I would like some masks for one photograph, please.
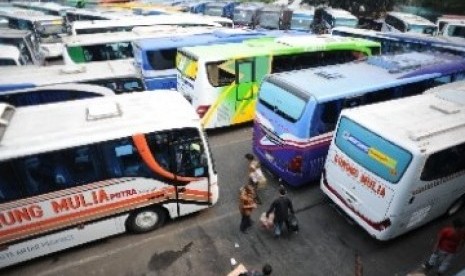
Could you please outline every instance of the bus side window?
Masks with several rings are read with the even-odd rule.
[[[449,176],[458,172],[465,170],[465,143],[441,151],[433,154],[428,157],[421,175],[420,179],[424,181],[429,181]]]
[[[370,104],[388,100],[393,99],[395,96],[393,89],[383,89],[385,90],[376,91],[369,93],[368,92],[365,96],[365,104]]]
[[[451,77],[450,75],[446,75],[446,76],[439,77],[434,79],[434,86],[442,85],[445,84],[450,83],[452,78]]]
[[[211,85],[215,87],[220,87],[229,85],[235,82],[236,78],[235,74],[230,72],[234,72],[234,66],[232,65],[228,68],[223,68],[221,67],[229,61],[219,61],[221,62],[209,63],[207,64],[207,68],[208,78]]]
[[[15,174],[10,162],[1,162],[0,165],[0,204],[6,202],[17,199],[22,197],[21,190],[18,186],[19,181],[16,179]]]
[[[465,78],[465,73],[463,72],[458,72],[460,73],[456,73],[454,76],[454,81],[464,80]]]
[[[340,106],[340,102],[336,101],[329,102],[323,103],[317,105],[315,112],[314,120],[312,120],[310,135],[313,136],[325,133],[334,130],[341,110]]]

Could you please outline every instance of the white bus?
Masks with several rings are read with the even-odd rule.
[[[330,147],[321,181],[321,188],[326,195],[351,218],[375,238],[381,240],[388,240],[420,226],[442,215],[454,215],[465,202],[465,81],[437,87],[421,95],[343,110],[339,119],[335,136]]]
[[[8,10],[0,9],[0,18],[2,17],[8,20],[8,27],[14,29],[27,30],[32,32],[40,44],[40,49],[43,55],[47,58],[52,58],[61,57],[62,53],[62,48],[61,37],[66,34],[66,28],[62,17],[47,15],[37,11],[18,9],[13,8]]]
[[[27,88],[40,87],[55,84],[78,83],[92,84],[106,87],[111,89],[117,94],[132,92],[138,92],[146,90],[142,79],[139,72],[131,61],[127,60],[119,60],[117,61],[96,62],[80,65],[57,65],[42,67],[26,67],[0,68],[0,92]]]
[[[128,17],[123,19],[109,20],[83,21],[76,21],[71,24],[71,29],[70,31],[72,35],[81,34],[92,34],[112,32],[131,31],[134,27],[141,26],[167,25],[172,26],[193,27],[197,26],[214,27],[221,27],[222,25],[217,22],[214,18],[203,17],[198,15],[188,14],[171,14],[167,15],[145,16],[138,16]]]
[[[0,105],[2,119],[6,122],[2,127],[0,158],[0,268],[113,235],[129,231],[138,233],[150,231],[159,227],[169,218],[174,218],[202,210],[216,204],[219,195],[218,178],[204,131],[201,127],[198,116],[187,101],[180,95],[171,91],[161,91],[157,93],[147,92],[17,108],[4,104]]]
[[[134,55],[133,52],[132,42],[142,39],[155,38],[162,38],[182,36],[206,33],[211,33],[219,27],[199,27],[185,28],[177,26],[152,26],[150,27],[136,27],[133,31],[125,32],[90,34],[86,34],[71,36],[64,39],[63,59],[65,64],[71,64],[84,63],[109,60],[132,59]]]
[[[436,35],[438,31],[438,27],[432,22],[427,19],[417,15],[407,13],[399,12],[388,12],[386,16],[382,25],[381,32],[413,32],[427,34],[432,35]]]

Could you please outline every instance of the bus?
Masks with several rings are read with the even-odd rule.
[[[145,92],[18,108],[1,103],[2,117],[8,124],[3,125],[0,154],[0,224],[0,267],[4,267],[127,231],[135,233],[147,232],[160,227],[169,219],[183,216],[211,207],[217,202],[219,194],[218,178],[205,134],[193,109],[182,96],[171,91],[157,93]],[[24,127],[39,125],[43,127]]]
[[[62,49],[61,36],[65,35],[66,29],[62,17],[47,15],[37,11],[32,11],[12,8],[11,10],[6,10],[0,9],[0,16],[8,20],[8,28],[31,31],[40,44],[40,49],[45,58],[54,58],[61,57],[62,53]]]
[[[0,44],[8,45],[12,45],[18,48],[22,57],[25,61],[27,65],[43,65],[45,61],[43,56],[40,51],[39,43],[35,38],[30,31],[13,29],[7,28],[0,28]]]
[[[166,26],[195,27],[203,26],[206,27],[221,27],[222,25],[216,22],[214,18],[204,17],[199,15],[189,14],[171,14],[167,15],[147,16],[135,16],[123,19],[90,21],[77,21],[72,23],[70,31],[72,35],[85,34],[94,34],[114,32],[130,31],[134,28],[140,26],[157,26],[161,25]]]
[[[416,51],[432,51],[430,50],[445,52],[465,56],[465,40],[451,37],[433,36],[415,33],[387,33],[370,30],[344,27],[337,27],[331,30],[333,35],[361,38],[375,41],[381,43],[381,50],[383,54]]]
[[[248,40],[241,43],[201,46],[181,48],[178,52],[176,60],[177,74],[177,88],[193,105],[202,119],[205,128],[213,128],[224,127],[251,121],[253,118],[258,87],[266,74],[312,67],[327,64],[341,63],[354,60],[367,55],[378,54],[380,49],[380,43],[359,39],[330,36],[305,35],[304,33],[298,36],[290,36],[270,37]]]
[[[88,21],[111,20],[115,20],[120,19],[124,16],[123,15],[119,13],[107,12],[77,8],[72,8],[74,9],[70,9],[66,10],[65,14],[66,20],[66,24],[69,28],[71,26],[73,22],[82,21]]]
[[[451,216],[457,213],[465,203],[465,107],[465,82],[462,81],[437,87],[421,95],[345,110],[341,114],[329,152],[320,186],[329,199],[372,237],[379,240],[389,240],[421,226],[442,215]]]
[[[358,24],[358,19],[352,14],[346,10],[328,7],[320,7],[315,10],[314,15],[312,27],[312,31],[315,33],[329,33],[332,28],[342,26],[355,28]]]
[[[260,10],[264,8],[265,4],[261,2],[244,2],[234,7],[233,20],[234,24],[236,28],[248,28],[255,29],[259,22],[259,14]]]
[[[454,23],[461,23],[461,24],[465,23],[465,16],[463,15],[449,15],[445,14],[437,18],[436,23],[436,24],[438,28],[438,34],[443,34],[444,28],[447,24]]]
[[[174,39],[178,37],[196,34],[209,33],[217,28],[201,27],[186,28],[173,26],[157,26],[155,27],[138,27],[138,29],[130,32],[124,32],[93,34],[87,34],[71,36],[64,39],[64,48],[63,59],[65,64],[89,63],[90,62],[110,60],[131,59],[134,57],[132,42],[142,39],[155,38],[169,38]]]
[[[120,60],[116,61],[94,62],[93,63],[74,65],[57,65],[42,67],[0,68],[0,91],[6,91],[38,87],[55,84],[77,83],[92,84],[106,87],[112,90],[117,94],[145,91],[145,87],[137,69],[136,69],[131,61],[127,60]]]
[[[132,43],[134,54],[134,59],[137,65],[140,70],[146,86],[148,90],[165,89],[176,89],[176,68],[175,59],[178,48],[201,45],[205,45],[229,43],[237,43],[249,39],[268,36],[277,36],[286,34],[282,32],[259,31],[236,29],[232,30],[228,29],[219,29],[210,33],[181,36],[175,39],[171,36],[162,38],[152,38],[136,40]]]
[[[277,30],[288,30],[290,27],[291,19],[293,12],[291,9],[286,6],[270,5],[266,5],[259,11],[258,26],[259,28]]]
[[[417,15],[407,13],[399,12],[388,12],[386,16],[382,25],[381,32],[410,32],[426,34],[432,35],[436,35],[438,31],[438,27],[432,22],[427,19]]]
[[[4,91],[0,92],[0,102],[9,104],[18,107],[33,105],[52,103],[64,101],[81,99],[102,96],[111,96],[116,94],[111,89],[104,87],[95,85],[74,83],[69,83],[67,84],[48,85],[31,88],[21,89],[9,91]]]
[[[320,179],[323,167],[338,116],[342,109],[418,94],[431,87],[450,82],[465,79],[465,57],[436,52],[413,52],[399,54],[368,57],[366,61],[349,63],[335,66],[327,66],[267,76],[260,87],[253,130],[253,150],[262,165],[288,185],[296,187],[309,184]]]
[[[238,4],[238,2],[230,1],[212,1],[214,2],[210,2],[206,3],[205,8],[203,12],[203,14],[213,16],[218,16],[225,17],[231,19],[233,18],[234,9]]]

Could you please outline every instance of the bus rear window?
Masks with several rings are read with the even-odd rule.
[[[304,110],[307,100],[300,96],[274,84],[270,82],[266,81],[262,83],[259,94],[259,103],[264,105],[275,112],[277,114],[285,119],[294,123],[300,118]]]
[[[176,67],[179,72],[184,76],[189,78],[190,79],[195,80],[197,75],[198,67],[198,63],[195,59],[188,56],[181,52],[178,52],[176,56]]]
[[[171,49],[163,49],[155,51],[149,51],[147,52],[147,56],[148,62],[153,70],[161,70],[174,69],[175,67],[175,59],[177,51],[176,47]]]
[[[401,178],[408,166],[412,158],[411,153],[374,133],[345,117],[341,117],[336,135],[335,142],[338,148],[363,167],[387,181],[393,183],[397,183]]]

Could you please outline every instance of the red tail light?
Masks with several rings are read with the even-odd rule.
[[[301,173],[302,169],[302,156],[298,155],[299,156],[295,156],[290,162],[288,166],[288,170],[295,173]]]
[[[196,113],[197,111],[197,114],[201,117],[199,118],[203,118],[203,117],[206,113],[210,107],[208,104],[208,106],[204,105],[197,107]]]

